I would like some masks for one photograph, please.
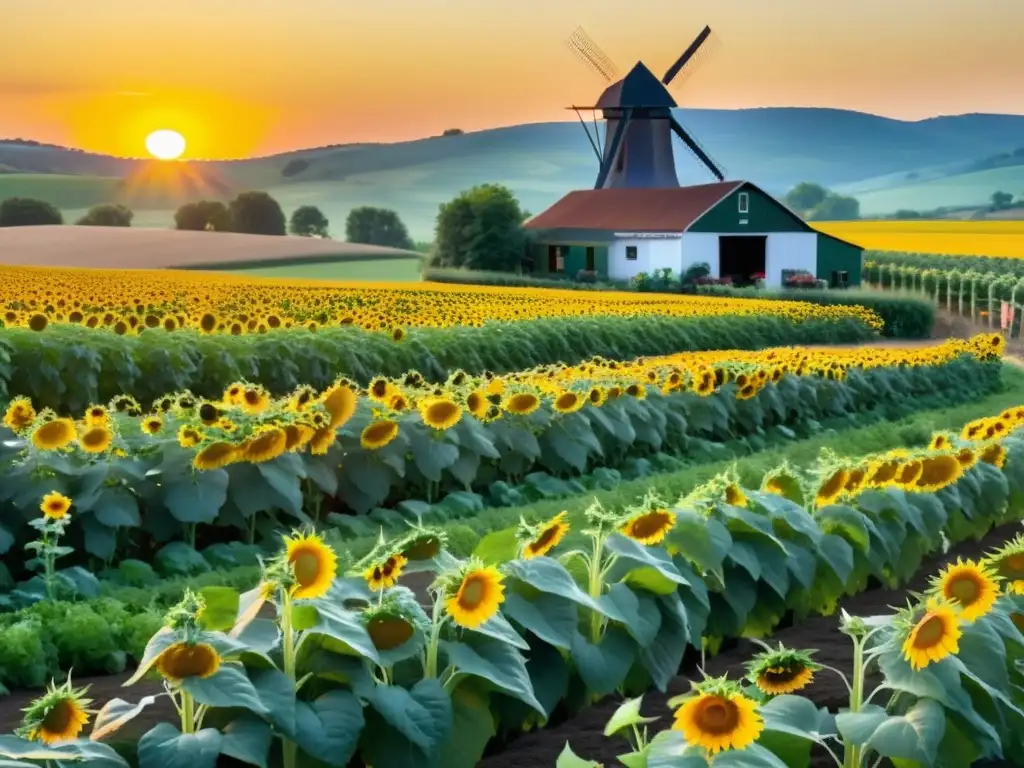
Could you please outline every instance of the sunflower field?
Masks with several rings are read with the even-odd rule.
[[[917,571],[925,554],[1024,515],[1024,405],[966,425],[959,434],[938,434],[920,449],[849,458],[824,453],[815,467],[777,466],[756,489],[743,487],[727,472],[672,502],[649,495],[623,510],[593,505],[577,520],[564,515],[489,535],[465,561],[448,554],[444,532],[422,525],[381,541],[364,559],[352,560],[311,529],[292,532],[246,593],[218,588],[186,592],[147,645],[128,687],[154,677],[165,685],[160,694],[101,703],[88,739],[82,739],[92,704],[69,677],[27,708],[18,735],[0,739],[0,756],[18,766],[32,760],[102,760],[104,765],[146,768],[214,768],[223,755],[247,765],[348,767],[353,758],[376,768],[475,767],[494,735],[543,725],[557,709],[574,713],[611,692],[664,691],[677,675],[687,647],[714,646],[717,637],[765,637],[788,611],[834,613],[840,596],[864,590],[870,578],[892,586]],[[768,648],[750,668],[757,694],[727,680],[707,680],[679,704],[675,728],[635,746],[643,754],[629,765],[808,767],[788,739],[844,740],[843,766],[862,767],[861,753],[933,766],[967,766],[976,758],[1003,758],[1024,749],[1023,671],[1016,662],[1024,648],[1024,535],[978,563],[959,563],[939,575],[928,595],[893,618],[841,617],[856,657],[850,710],[830,720],[808,701],[792,696],[818,669],[806,651]],[[151,727],[136,741],[111,748],[127,723],[165,698],[176,716]],[[42,501],[42,537],[77,514],[75,498]],[[877,662],[896,695],[884,706],[864,689],[863,668]],[[417,596],[398,580],[416,571],[433,574],[427,594]],[[619,724],[644,725],[636,704],[620,710]]]
[[[23,397],[12,400],[3,417],[7,438],[0,443],[0,505],[0,553],[10,553],[29,537],[39,498],[50,489],[76,499],[78,514],[72,535],[81,553],[107,562],[185,540],[190,547],[222,540],[225,531],[251,544],[288,525],[330,521],[344,525],[348,516],[371,513],[375,523],[471,514],[488,498],[499,503],[521,485],[543,493],[584,489],[578,478],[660,455],[710,457],[721,451],[746,452],[789,438],[826,418],[856,423],[859,415],[935,403],[963,402],[993,391],[998,386],[1003,339],[995,334],[914,349],[815,350],[785,347],[757,352],[688,353],[622,362],[594,359],[576,366],[544,366],[504,376],[474,376],[457,371],[442,385],[430,384],[414,371],[397,380],[377,376],[365,390],[342,378],[321,393],[307,386],[276,400],[261,386],[242,381],[230,385],[217,400],[203,400],[188,392],[169,393],[145,409],[130,395],[88,406],[77,418],[62,416]],[[5,561],[17,570],[18,558],[5,554]]]

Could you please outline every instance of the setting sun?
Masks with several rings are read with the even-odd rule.
[[[160,160],[172,160],[181,156],[187,146],[184,138],[178,131],[163,129],[152,132],[148,135],[145,142],[147,151],[154,157]]]

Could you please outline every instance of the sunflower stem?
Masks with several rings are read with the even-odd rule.
[[[435,596],[432,614],[431,632],[426,652],[424,668],[424,679],[433,679],[437,677],[438,649],[441,629],[443,622],[443,600],[441,594]]]
[[[850,699],[850,713],[857,713],[861,710],[864,697],[864,645],[866,641],[865,637],[855,636],[853,640],[854,646],[853,671]],[[850,744],[845,751],[844,758],[844,768],[861,768],[861,745],[855,744]]]
[[[190,734],[194,733],[195,722],[194,701],[191,695],[186,691],[182,691],[181,728],[183,734]]]
[[[589,563],[588,595],[595,600],[603,594],[603,577],[602,560],[604,537],[602,533],[594,533],[593,538],[593,549]],[[590,632],[592,644],[596,645],[601,641],[603,618],[597,611],[591,610]]]
[[[283,650],[283,659],[284,673],[295,687],[296,681],[296,667],[292,611],[293,607],[291,594],[288,589],[282,589],[282,599],[281,622]],[[284,768],[295,768],[297,756],[297,745],[289,739],[282,739],[283,762]]]

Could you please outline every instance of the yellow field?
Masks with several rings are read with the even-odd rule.
[[[857,244],[868,250],[880,250],[957,255],[1024,258],[1024,221],[857,221],[853,222],[829,222],[813,223],[814,228],[825,233]]]
[[[772,315],[799,320],[856,317],[878,328],[882,322],[875,314],[859,306],[825,306],[802,302],[675,295],[450,285],[263,279],[227,274],[183,271],[111,270],[0,266],[0,308],[4,325],[41,331],[54,324],[73,324],[126,335],[148,329],[171,331],[189,327],[207,333],[263,333],[275,328],[306,327],[314,331],[322,327],[353,325],[369,330],[390,331],[400,338],[404,327],[478,326],[488,321],[515,321],[546,317],[587,316],[701,316]]]

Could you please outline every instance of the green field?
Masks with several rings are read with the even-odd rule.
[[[1019,197],[1024,196],[1024,165],[1017,165],[964,174],[960,174],[868,191],[854,193],[861,205],[861,215],[868,216],[890,213],[899,209],[930,210],[941,207],[986,205],[995,191],[1004,191]]]
[[[0,174],[0,200],[16,196],[42,199],[61,209],[66,221],[74,221],[75,209],[81,209],[82,214],[89,206],[102,202],[107,202],[113,199],[120,179],[109,177],[61,175],[55,174]]]
[[[420,280],[421,260],[416,258],[404,259],[391,259],[369,258],[364,260],[351,260],[322,263],[312,263],[234,270],[230,273],[256,277],[283,278],[310,280],[365,281],[388,282],[416,282]]]

